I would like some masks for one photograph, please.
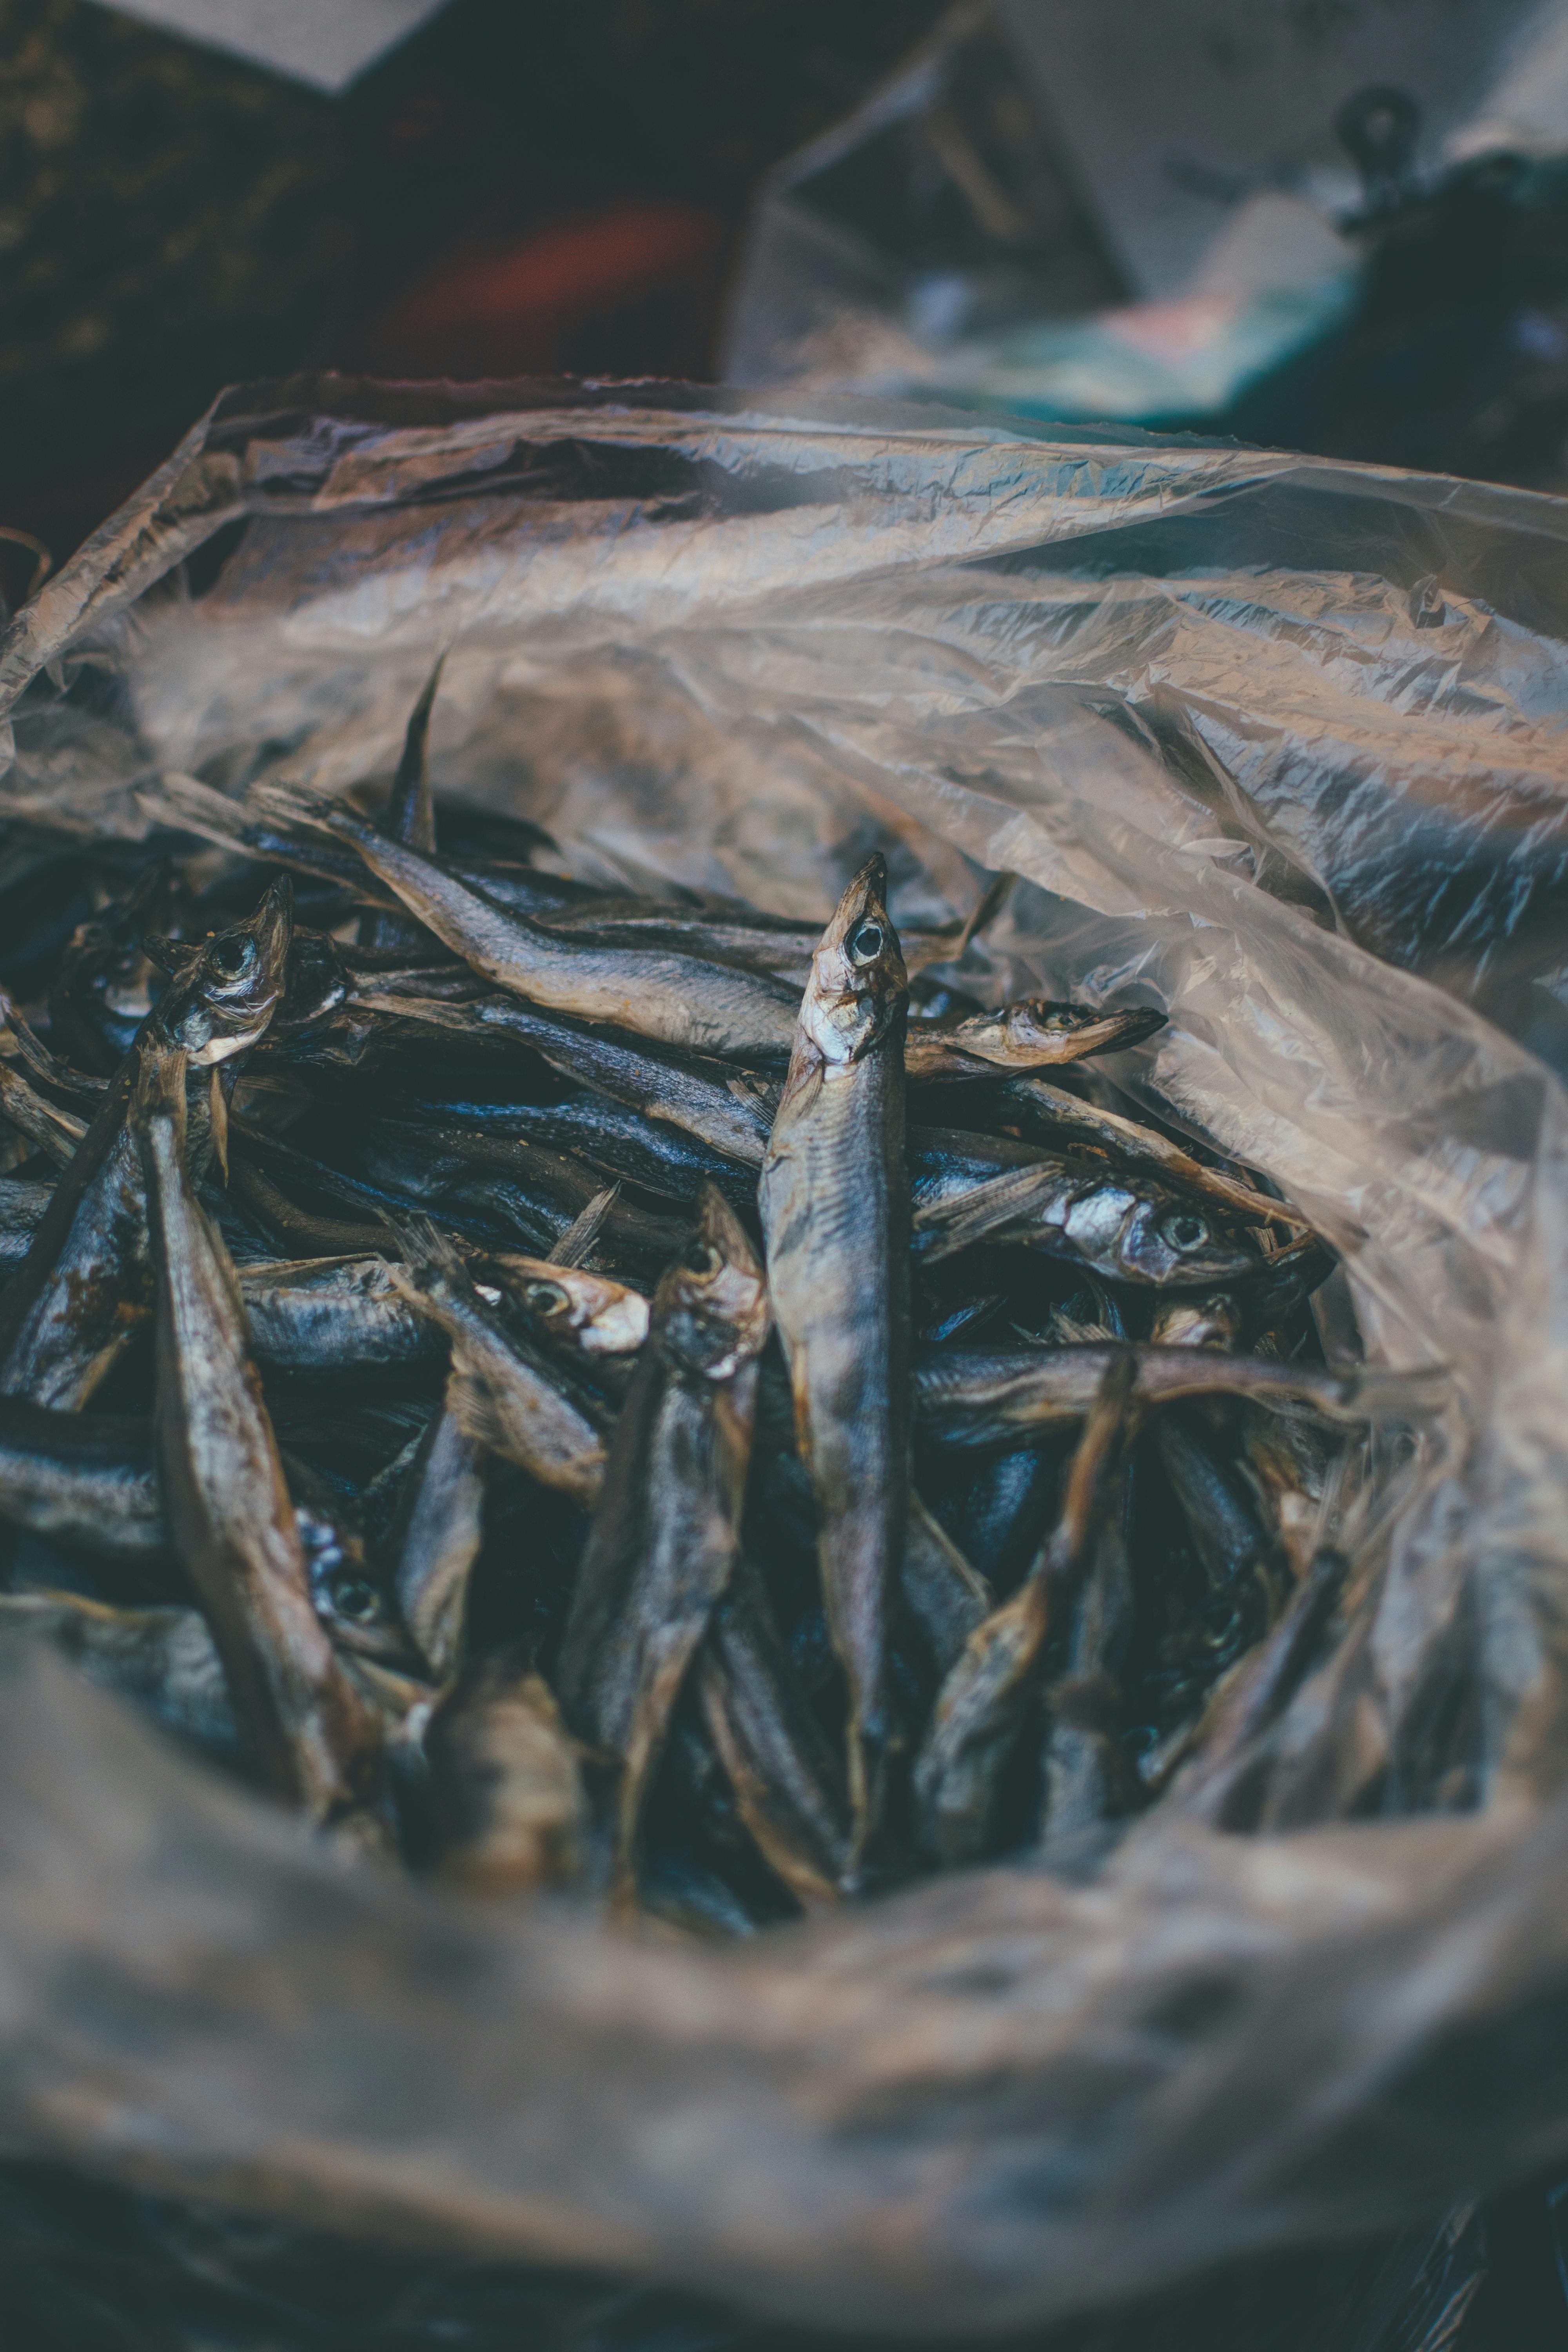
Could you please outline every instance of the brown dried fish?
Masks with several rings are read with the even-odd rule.
[[[621,1759],[622,1773],[617,1805],[617,1854],[623,1878],[634,1869],[641,1814],[682,1683],[733,1570],[752,1440],[757,1360],[770,1330],[767,1287],[742,1228],[715,1187],[702,1192],[698,1233],[683,1258],[667,1272],[654,1297],[648,1338],[617,1425],[557,1665],[557,1686],[569,1726],[584,1740]]]
[[[171,1535],[212,1627],[244,1737],[272,1785],[322,1822],[351,1824],[375,1837],[381,1787],[379,1727],[339,1664],[311,1602],[307,1567],[272,1431],[246,1349],[243,1314],[231,1264],[194,1193],[184,1155],[186,1055],[161,1040],[144,1045],[132,1118],[145,1177],[157,1297],[159,1444]]]
[[[1135,1424],[1135,1366],[1126,1354],[1115,1354],[1104,1370],[1068,1480],[1061,1519],[1024,1585],[975,1631],[942,1685],[914,1771],[919,1835],[927,1853],[948,1865],[980,1859],[990,1849],[1001,1782],[1023,1726],[1049,1627],[1089,1570],[1095,1545],[1115,1504],[1119,1472]]]
[[[832,1639],[848,1685],[847,1768],[859,1859],[880,1813],[885,1756],[892,1735],[885,1685],[888,1596],[902,1556],[909,1479],[910,1276],[903,1046],[909,990],[898,940],[886,908],[886,861],[874,854],[848,885],[817,949],[759,1190],[772,1297],[790,1371],[799,1450],[811,1475],[818,1509],[820,1572]]]

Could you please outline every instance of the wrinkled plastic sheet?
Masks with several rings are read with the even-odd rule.
[[[1253,1839],[1159,1808],[1080,1885],[1030,1863],[962,1875],[722,1955],[629,1945],[550,1905],[499,1918],[332,1863],[258,1804],[215,1787],[60,1666],[12,1654],[0,1726],[0,2147],[432,2247],[640,2270],[808,2317],[921,2330],[1047,2317],[1163,2284],[1228,2253],[1398,2226],[1568,2148],[1568,1935],[1557,1890],[1568,1833],[1563,1627],[1568,1583],[1568,1165],[1562,1091],[1543,1060],[1480,1012],[1551,1000],[1563,851],[1568,506],[1528,494],[1191,442],[977,426],[972,418],[655,387],[380,387],[325,378],[228,393],[155,478],[20,614],[0,648],[8,739],[0,807],[70,831],[141,831],[171,773],[240,793],[265,776],[332,793],[387,772],[434,654],[450,646],[431,740],[437,790],[536,818],[581,874],[732,889],[780,912],[821,913],[868,845],[889,848],[899,920],[967,912],[988,868],[1025,877],[992,948],[992,987],[1156,1000],[1170,1012],[1134,1086],[1282,1186],[1339,1248],[1369,1357],[1452,1368],[1452,1405],[1393,1484],[1394,1523],[1368,1528],[1333,1645],[1271,1735],[1288,1795]]]

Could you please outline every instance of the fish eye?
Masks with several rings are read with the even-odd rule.
[[[363,1577],[350,1575],[334,1580],[328,1590],[331,1604],[336,1612],[349,1622],[363,1624],[374,1622],[381,1614],[381,1598],[374,1586]]]
[[[710,1279],[720,1270],[722,1261],[719,1252],[706,1242],[699,1240],[693,1243],[684,1254],[681,1263],[685,1269],[703,1279]]]
[[[1161,1225],[1161,1233],[1174,1249],[1184,1252],[1197,1250],[1210,1239],[1210,1229],[1206,1220],[1195,1213],[1183,1210],[1172,1213],[1165,1217]]]
[[[254,959],[255,948],[253,940],[245,934],[230,933],[215,936],[208,949],[207,958],[212,970],[222,980],[235,980],[241,976]]]
[[[570,1303],[568,1293],[560,1285],[543,1280],[536,1280],[527,1285],[524,1291],[525,1303],[535,1313],[544,1317],[556,1316],[566,1310]]]
[[[850,936],[848,942],[851,958],[855,962],[864,964],[874,961],[882,950],[885,935],[882,925],[874,919],[868,918],[860,923]]]

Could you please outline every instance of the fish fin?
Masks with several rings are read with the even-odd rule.
[[[442,648],[408,720],[401,759],[382,826],[390,836],[424,852],[433,851],[436,846],[435,814],[429,782],[427,750],[429,721],[449,647]]]
[[[445,1393],[445,1406],[460,1433],[475,1444],[505,1458],[515,1458],[515,1445],[511,1429],[491,1386],[465,1357],[458,1343],[454,1345],[452,1363]]]
[[[620,1180],[596,1193],[570,1226],[560,1235],[546,1255],[546,1262],[565,1267],[584,1267],[622,1190]]]
[[[228,1181],[228,1101],[224,1088],[222,1065],[214,1065],[211,1071],[209,1087],[209,1121],[214,1150],[223,1184],[226,1188]]]

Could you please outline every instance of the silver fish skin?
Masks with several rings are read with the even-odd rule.
[[[1200,1160],[1153,1128],[1088,1102],[1035,1074],[1010,1075],[998,1091],[999,1111],[993,1123],[1055,1150],[1072,1152],[1084,1148],[1109,1155],[1118,1166],[1144,1172],[1185,1191],[1205,1195],[1246,1223],[1278,1223],[1302,1231],[1308,1223],[1297,1211]]]
[[[1061,1066],[1100,1054],[1125,1050],[1146,1040],[1165,1024],[1165,1014],[1146,1006],[1108,1010],[1072,1003],[1034,999],[1017,1001],[949,1025],[911,1024],[906,1053],[906,1073],[916,1079],[973,1078],[990,1070],[1004,1072]]]
[[[429,1422],[405,1475],[385,1548],[403,1620],[437,1682],[445,1685],[457,1672],[461,1657],[469,1576],[481,1545],[484,1494],[484,1447],[463,1430],[450,1404],[444,1401]]]
[[[439,1029],[529,1045],[555,1071],[653,1122],[681,1131],[743,1167],[761,1168],[776,1099],[776,1090],[710,1056],[682,1054],[540,1011],[518,998],[489,996],[466,1003],[391,995],[371,989],[358,1000],[364,1009],[383,1018],[404,1018]]]
[[[429,1221],[411,1220],[398,1230],[406,1261],[396,1276],[403,1296],[445,1331],[451,1345],[453,1379],[448,1381],[447,1404],[467,1434],[585,1507],[592,1507],[599,1495],[605,1457],[603,1437],[588,1413],[567,1391],[567,1376],[561,1365],[551,1366],[483,1299],[458,1252]]]
[[[773,1619],[763,1578],[742,1552],[718,1609],[698,1664],[698,1691],[708,1729],[752,1838],[777,1876],[806,1908],[837,1901],[850,1862],[850,1825],[838,1760],[823,1734]]]
[[[399,1293],[384,1257],[342,1256],[253,1263],[240,1269],[238,1278],[252,1354],[270,1370],[332,1376],[378,1371],[440,1361],[443,1350],[438,1337]]]
[[[1255,1274],[1264,1263],[1259,1246],[1244,1231],[1226,1232],[1205,1204],[1148,1175],[1052,1154],[1029,1166],[1010,1169],[971,1190],[928,1203],[914,1213],[914,1247],[924,1263],[937,1263],[981,1242],[1030,1247],[1081,1265],[1105,1279],[1144,1286],[1212,1287]]]
[[[40,1220],[26,1257],[0,1303],[0,1393],[72,1411],[86,1404],[145,1317],[149,1277],[144,1177],[129,1117],[144,1052],[169,1047],[184,1051],[192,1066],[209,1070],[261,1036],[282,992],[291,929],[293,893],[286,878],[267,892],[254,916],[193,950],[141,1029]]]
[[[891,1737],[886,1689],[887,1603],[903,1556],[910,1467],[910,1213],[905,1149],[904,1040],[909,989],[898,938],[887,912],[885,861],[875,854],[849,884],[816,953],[787,1076],[761,1176],[759,1198],[774,1312],[790,1371],[798,1449],[811,1475],[818,1512],[818,1560],[830,1633],[848,1688],[847,1759],[858,1867],[880,1812],[883,1762]]]
[[[152,1427],[146,1420],[113,1415],[65,1412],[12,1399],[0,1400],[0,1518],[100,1556],[135,1560],[158,1559],[167,1552],[164,1517],[157,1485]]]
[[[186,1054],[158,1042],[145,1046],[132,1118],[144,1169],[157,1295],[158,1446],[171,1536],[213,1631],[246,1743],[276,1790],[322,1823],[353,1825],[373,1839],[382,1790],[380,1725],[338,1662],[312,1602],[307,1564],[272,1430],[246,1346],[243,1313],[228,1255],[195,1197],[184,1153]]]
[[[556,1685],[568,1726],[579,1738],[618,1757],[623,1768],[617,1803],[617,1855],[623,1892],[633,1883],[640,1817],[677,1698],[734,1568],[754,1419],[758,1359],[771,1328],[766,1283],[741,1224],[714,1187],[700,1195],[699,1231],[681,1259],[665,1273],[653,1300],[649,1336],[617,1424],[558,1661]]]
[[[256,794],[258,804],[353,845],[372,872],[391,887],[414,915],[474,969],[508,991],[537,1003],[672,1044],[710,1053],[782,1055],[788,1052],[794,1030],[794,998],[788,987],[770,976],[670,950],[606,947],[566,941],[523,912],[503,907],[434,857],[391,841],[339,805],[328,806],[269,788]]]
[[[0,1178],[0,1269],[9,1270],[20,1265],[26,1257],[35,1234],[53,1197],[53,1184],[10,1176]]]

